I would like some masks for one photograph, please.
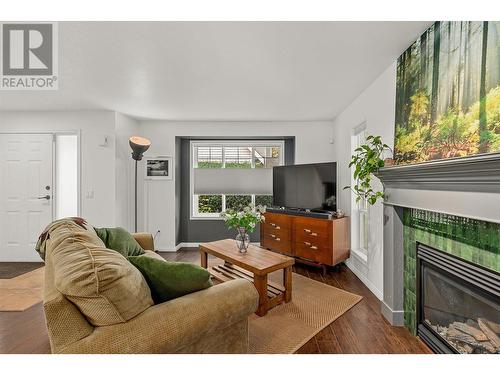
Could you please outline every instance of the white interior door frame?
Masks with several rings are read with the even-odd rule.
[[[54,154],[52,168],[53,172],[52,177],[52,181],[54,201],[57,201],[56,178],[56,172],[57,151],[55,145],[55,137],[58,135],[77,135],[77,180],[77,215],[81,217],[82,211],[82,200],[81,187],[82,183],[81,172],[82,149],[81,144],[81,130],[77,129],[78,130],[60,130],[41,132],[32,132],[28,131],[22,132],[8,132],[0,131],[0,134],[13,135],[19,134],[20,135],[52,135],[53,139],[52,146],[53,156]],[[52,204],[52,217],[55,218],[56,214],[56,204]]]

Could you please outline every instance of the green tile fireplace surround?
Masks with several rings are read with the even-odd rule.
[[[403,293],[404,321],[406,327],[415,335],[416,331],[416,311],[417,307],[416,294],[416,275],[417,269],[416,254],[417,242],[424,244],[495,271],[500,272],[500,224],[471,219],[462,217],[416,209],[403,208],[403,245],[404,249],[403,258],[403,282],[404,286]]]

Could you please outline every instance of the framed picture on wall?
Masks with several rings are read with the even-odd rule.
[[[145,179],[150,180],[168,180],[172,179],[172,169],[173,171],[172,157],[166,156],[160,156],[156,157],[150,157],[146,158],[146,174]]]

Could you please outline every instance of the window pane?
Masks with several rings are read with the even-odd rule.
[[[78,216],[78,140],[77,135],[63,135],[61,134],[56,136],[56,196],[56,219]]]
[[[254,152],[255,168],[271,168],[280,165],[280,157],[281,147],[254,147]]]
[[[222,212],[222,195],[198,195],[198,213],[218,213]]]
[[[224,147],[225,157],[225,168],[251,168],[252,158],[252,147]]]
[[[226,209],[239,210],[243,209],[245,207],[250,205],[251,203],[251,195],[226,195]]]
[[[222,168],[222,147],[212,147],[195,147],[195,151],[197,156],[197,168]]]
[[[273,205],[273,196],[271,195],[256,195],[255,198],[255,205],[257,206],[259,205],[268,207]]]

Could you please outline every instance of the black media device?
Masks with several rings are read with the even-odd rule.
[[[337,189],[337,175],[335,162],[330,162],[326,163],[306,164],[273,167],[273,206],[290,210],[295,210],[316,212],[329,211],[336,211],[337,207],[336,201]]]

